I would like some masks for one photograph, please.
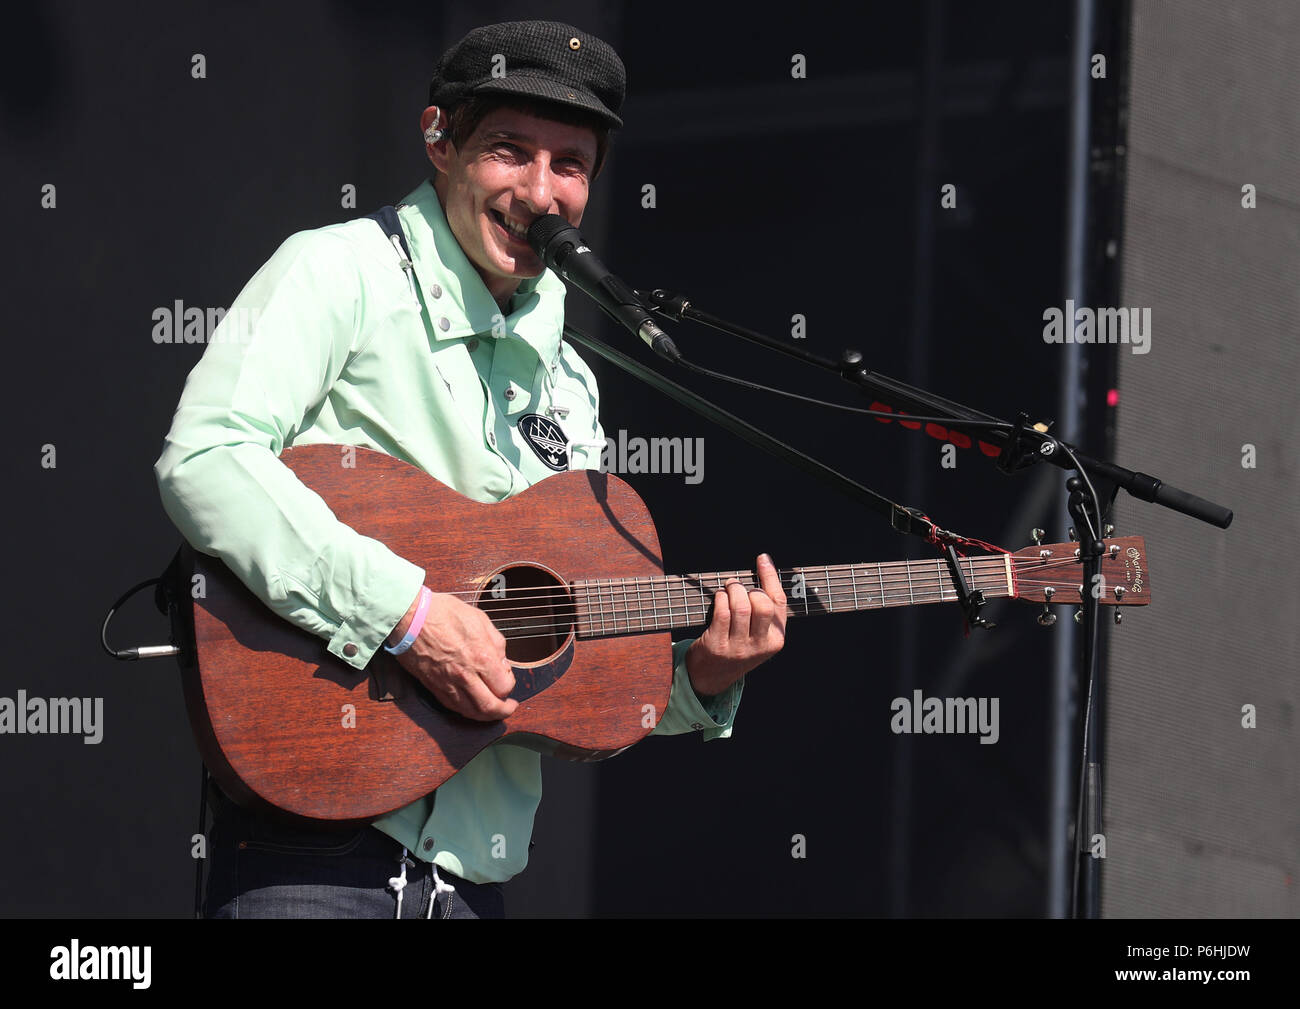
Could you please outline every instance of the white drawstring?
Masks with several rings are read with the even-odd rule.
[[[413,266],[403,250],[401,240],[398,235],[391,235],[390,240],[399,257],[401,267],[405,271],[413,300],[417,305],[421,304],[417,293],[414,279]]]
[[[454,893],[455,887],[442,881],[437,870],[437,865],[431,863],[432,876],[434,883],[434,887],[425,919],[431,919],[436,899],[439,893]]]
[[[390,878],[388,882],[389,886],[395,890],[397,898],[395,918],[400,919],[404,888],[407,884],[406,874],[408,849],[404,846],[399,861],[401,867],[399,876]]]

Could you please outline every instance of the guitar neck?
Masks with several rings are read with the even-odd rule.
[[[744,570],[641,578],[577,580],[572,585],[579,637],[599,637],[705,626],[715,592],[731,581],[739,581],[748,591],[759,587],[754,571]],[[942,558],[927,560],[804,567],[777,570],[791,616],[849,612],[958,600],[950,569]],[[1015,593],[1011,558],[1007,555],[961,558],[960,565],[969,589],[981,591],[986,599],[1014,597]]]

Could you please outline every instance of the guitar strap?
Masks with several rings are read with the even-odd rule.
[[[395,238],[399,241],[401,249],[405,256],[404,269],[408,269],[413,273],[414,269],[408,244],[395,208],[391,204],[365,216],[375,221],[391,242]]]

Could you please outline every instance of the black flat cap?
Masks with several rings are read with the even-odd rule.
[[[604,41],[564,23],[541,21],[520,21],[477,27],[445,52],[434,71],[428,104],[451,108],[473,95],[514,94],[590,112],[614,128],[624,125],[617,114],[624,100],[626,81],[624,64],[614,50]]]

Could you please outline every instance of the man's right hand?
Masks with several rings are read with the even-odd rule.
[[[493,721],[508,717],[519,703],[507,697],[515,686],[515,678],[505,650],[505,639],[483,610],[465,603],[454,595],[433,593],[423,626],[409,649],[395,658],[404,668],[423,683],[446,708],[475,720]],[[419,596],[391,634],[387,644],[394,645],[401,640],[414,617]]]

